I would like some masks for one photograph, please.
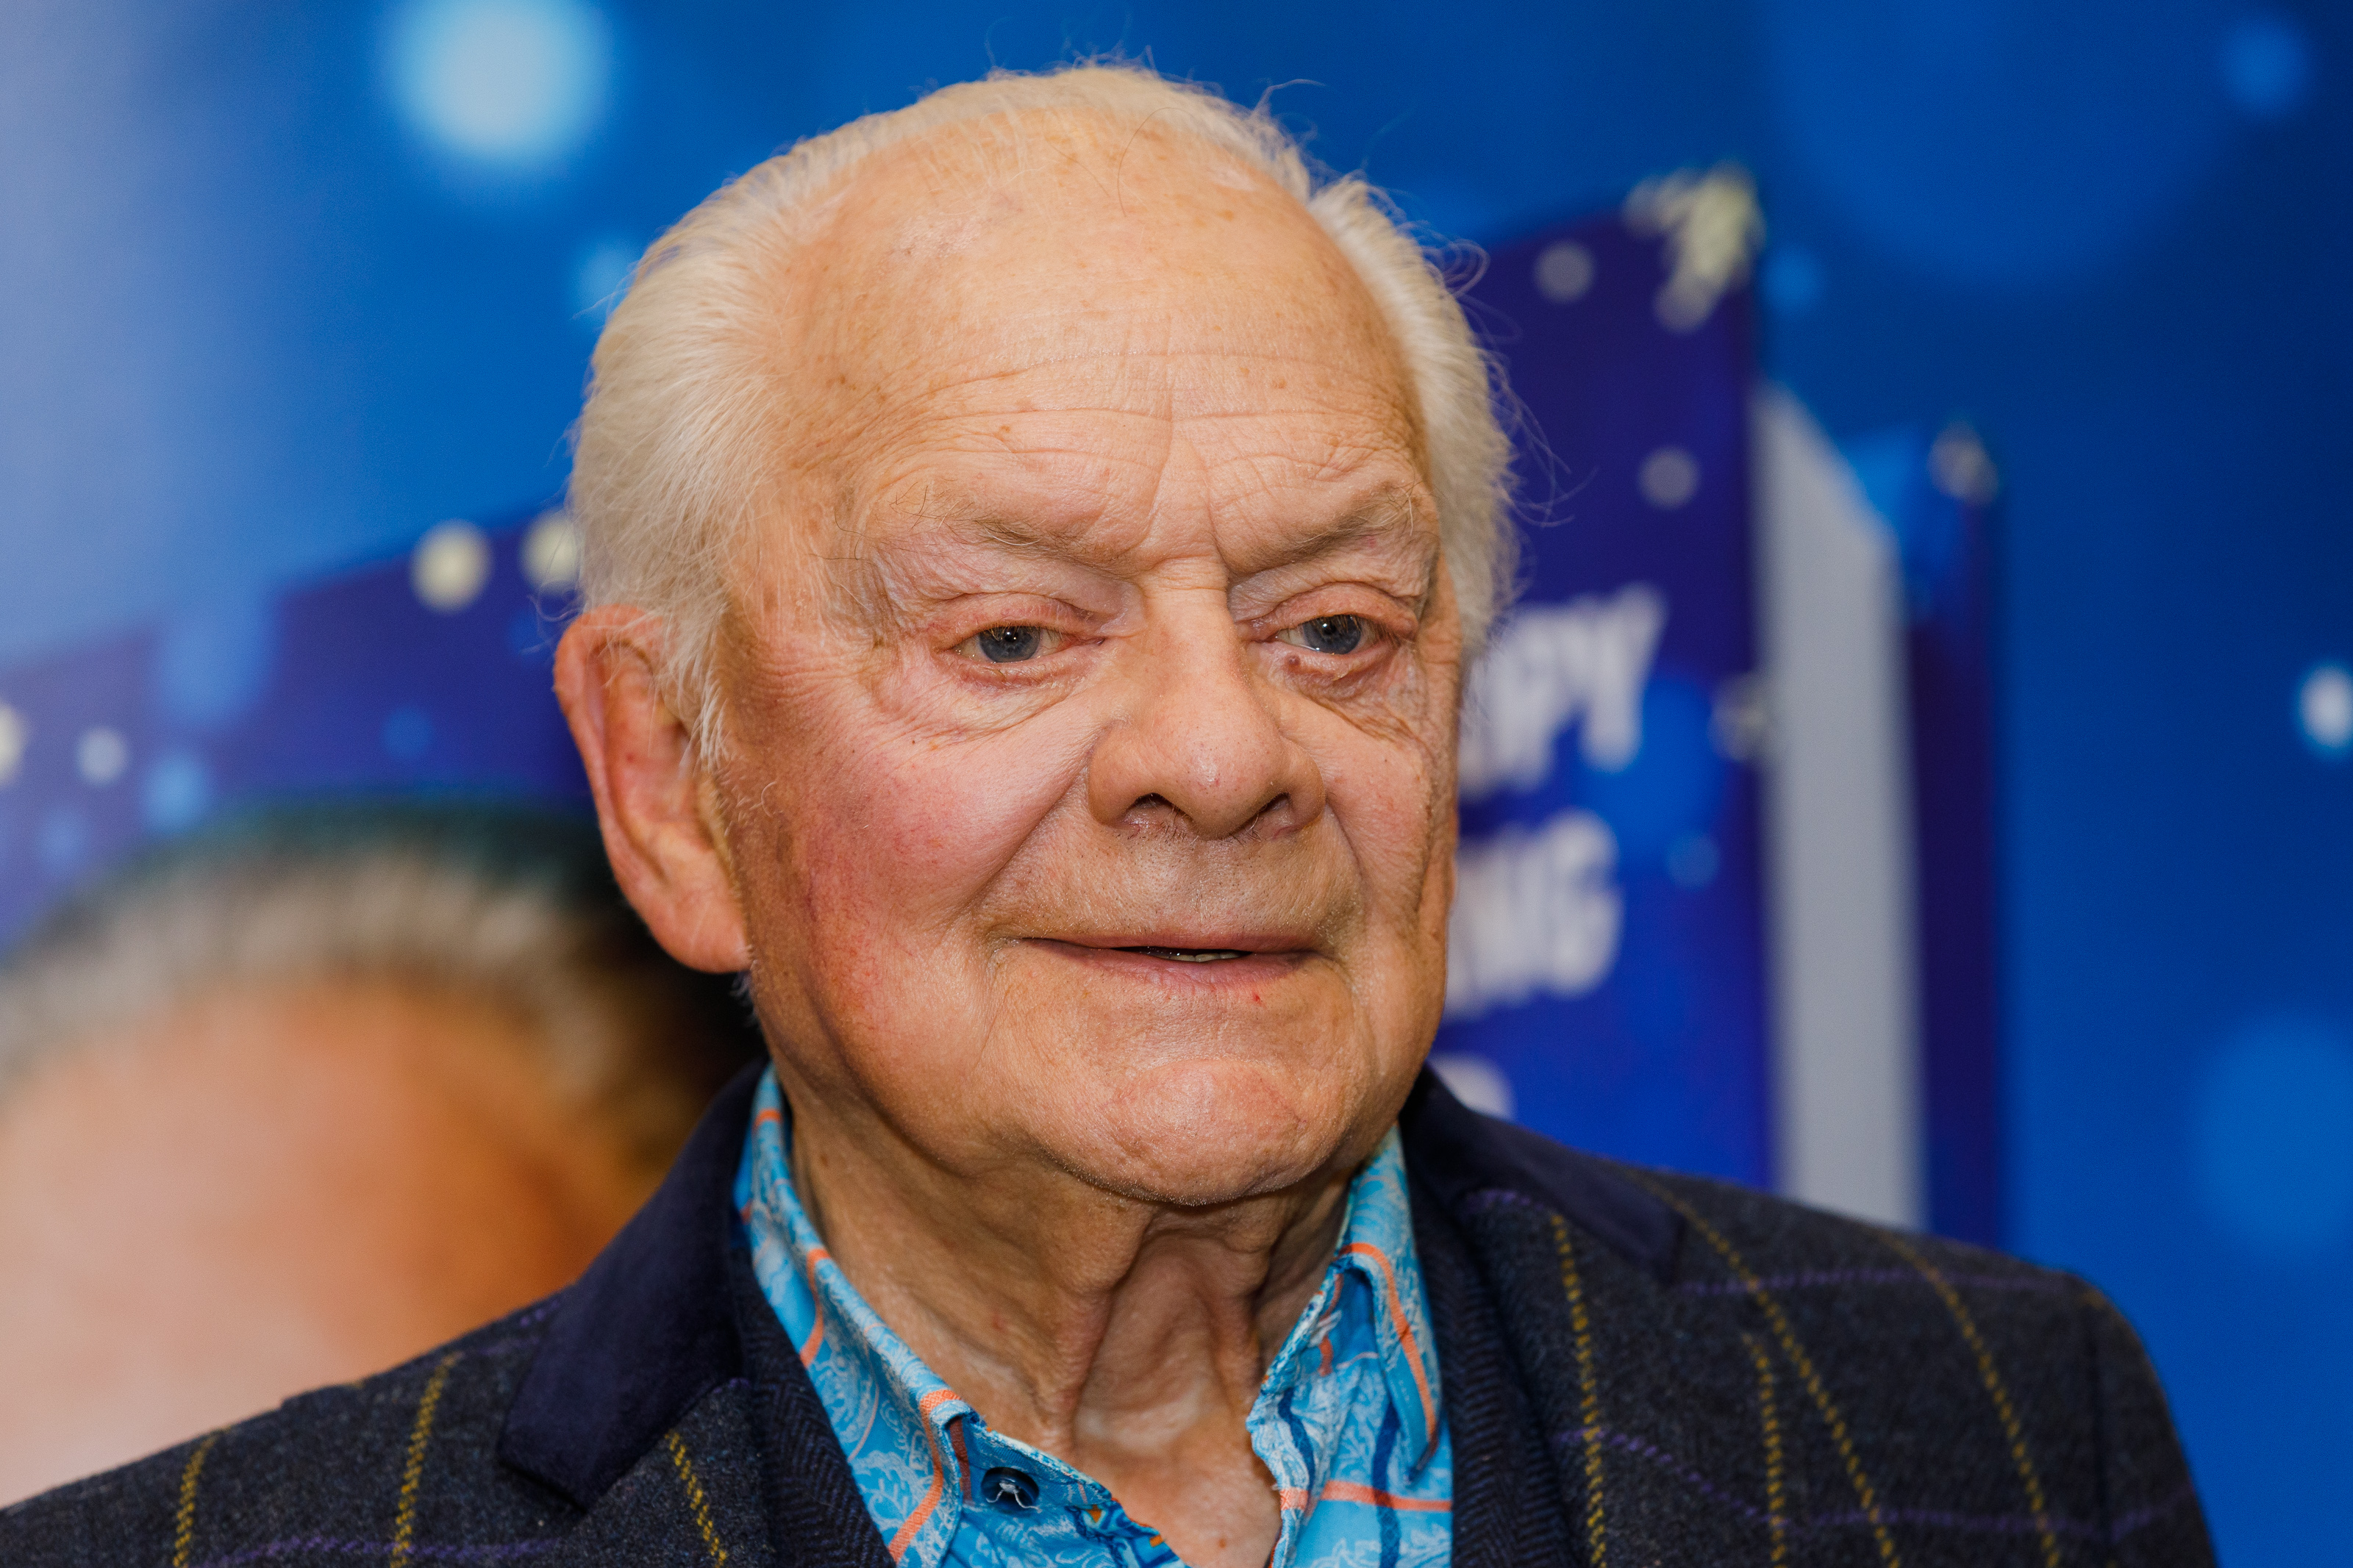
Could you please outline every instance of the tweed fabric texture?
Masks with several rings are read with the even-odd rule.
[[[2083,1281],[1964,1247],[1839,1220],[1724,1184],[1614,1166],[1473,1116],[1426,1077],[1400,1124],[1455,1463],[1456,1563],[2002,1565],[2191,1568],[2213,1558],[2156,1377],[2127,1324]],[[738,1251],[725,1251],[728,1193],[750,1105],[748,1079],[724,1097],[649,1211],[574,1289],[385,1374],[295,1399],[274,1413],[0,1512],[0,1562],[11,1568],[317,1568],[360,1563],[729,1564],[886,1568],[891,1564],[813,1387]],[[662,1297],[664,1279],[720,1280],[689,1300]]]
[[[1499,1316],[1556,1460],[1565,1506],[1586,1563],[2068,1565],[2154,1568],[2211,1563],[2201,1514],[2152,1370],[2121,1316],[2084,1281],[1971,1247],[1827,1217],[1724,1184],[1628,1171],[1687,1220],[1674,1279],[1666,1289],[1519,1193],[1490,1190],[1470,1199],[1462,1224],[1499,1296]]]

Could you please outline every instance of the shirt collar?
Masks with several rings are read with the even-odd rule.
[[[1269,1384],[1297,1350],[1296,1375],[1305,1374],[1311,1341],[1304,1337],[1316,1322],[1320,1305],[1336,1300],[1343,1276],[1356,1276],[1369,1293],[1373,1325],[1390,1399],[1401,1420],[1410,1468],[1418,1471],[1432,1453],[1439,1431],[1441,1394],[1440,1374],[1414,1237],[1406,1170],[1399,1134],[1393,1127],[1350,1185],[1341,1237],[1324,1283],[1270,1370]]]
[[[1051,1456],[994,1431],[874,1313],[835,1263],[797,1196],[790,1173],[788,1111],[772,1069],[759,1082],[735,1187],[736,1207],[751,1239],[755,1276],[817,1384],[874,1517],[902,1568],[935,1568],[955,1537],[964,1506],[976,1502],[991,1471],[1008,1461],[1039,1484],[1039,1505],[1090,1509],[1109,1521],[1119,1506],[1102,1483]],[[1418,1473],[1438,1448],[1441,1404],[1440,1370],[1414,1238],[1402,1144],[1394,1127],[1349,1185],[1340,1239],[1326,1275],[1269,1368],[1258,1404],[1264,1408],[1315,1370],[1351,1285],[1361,1291],[1410,1468]]]

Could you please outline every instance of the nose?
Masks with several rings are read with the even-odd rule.
[[[1213,603],[1156,615],[1128,653],[1124,710],[1108,725],[1090,761],[1087,784],[1090,809],[1106,826],[1146,826],[1157,819],[1179,819],[1197,837],[1216,841],[1247,834],[1271,834],[1312,823],[1324,809],[1324,780],[1313,757],[1282,727],[1275,706],[1282,694],[1253,671],[1247,645],[1219,595]]]

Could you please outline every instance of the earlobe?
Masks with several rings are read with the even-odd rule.
[[[606,605],[587,611],[567,630],[556,655],[556,689],[592,788],[607,851],[620,887],[661,945],[681,963],[708,972],[733,972],[748,966],[748,947],[743,913],[705,797],[702,772],[687,726],[664,700],[657,676],[665,629],[659,618],[629,606]]]

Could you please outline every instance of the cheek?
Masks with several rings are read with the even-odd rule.
[[[788,740],[758,756],[751,786],[739,792],[770,847],[744,874],[766,883],[751,900],[794,927],[792,947],[820,970],[849,964],[864,972],[860,983],[919,981],[949,943],[970,948],[968,919],[1082,774],[1089,735],[1082,715],[1056,710],[1004,731],[966,739],[913,732],[845,692],[846,700],[803,706]],[[874,963],[883,953],[923,958],[924,968]]]
[[[1414,736],[1337,726],[1317,749],[1324,769],[1328,801],[1357,866],[1375,941],[1404,938],[1428,926],[1426,905],[1433,896],[1442,902],[1451,884],[1441,864],[1450,858],[1453,837],[1451,771],[1448,759]]]

